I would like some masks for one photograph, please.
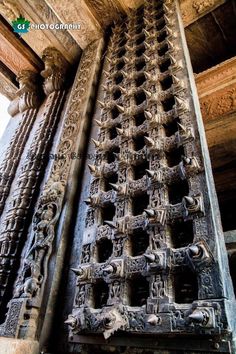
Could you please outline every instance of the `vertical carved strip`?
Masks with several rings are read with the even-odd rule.
[[[0,215],[1,215],[7,198],[9,193],[12,182],[26,143],[28,138],[37,114],[38,108],[40,101],[40,88],[37,84],[39,80],[36,73],[28,70],[23,70],[18,77],[20,88],[17,92],[17,96],[19,97],[18,105],[19,103],[19,109],[22,114],[21,120],[10,142],[8,147],[3,161],[0,167]]]
[[[0,234],[0,257],[1,271],[0,275],[1,301],[4,299],[3,306],[6,300],[4,297],[6,290],[9,290],[14,277],[15,267],[15,263],[24,241],[23,235],[24,235],[27,217],[30,209],[37,184],[39,182],[40,174],[45,166],[46,156],[50,147],[56,129],[65,95],[65,91],[63,87],[65,83],[65,76],[68,65],[66,61],[56,49],[52,48],[47,48],[43,54],[43,60],[45,64],[45,69],[41,74],[44,78],[44,91],[48,97],[47,97],[44,110],[40,118],[26,157],[20,168],[19,174],[16,181],[16,185],[13,191],[10,199],[2,215]],[[29,103],[30,99],[28,96],[28,102],[23,99],[20,103],[21,108]]]
[[[39,313],[33,310],[40,308],[44,292],[44,287],[47,280],[47,273],[48,261],[52,251],[56,225],[58,221],[63,204],[63,199],[66,192],[66,187],[71,167],[71,156],[75,151],[78,144],[78,140],[81,136],[87,123],[88,116],[88,112],[90,108],[90,97],[96,77],[98,63],[101,58],[101,52],[103,45],[103,41],[96,41],[86,48],[82,56],[81,60],[71,93],[66,111],[59,143],[56,153],[62,158],[53,162],[48,178],[39,200],[38,205],[33,217],[33,230],[30,236],[30,243],[24,259],[23,260],[19,271],[19,275],[15,284],[14,299],[10,301],[7,319],[2,329],[3,336],[8,334],[4,331],[8,327],[8,323],[12,321],[11,313],[11,309],[18,300],[20,304],[23,297],[25,299],[24,306],[30,301],[33,308],[29,307],[27,312],[29,315],[29,326],[34,321],[34,329],[28,329],[27,336],[34,337],[37,326]],[[23,316],[18,316],[14,319],[18,324],[17,330],[14,334],[14,337],[18,335],[20,325],[23,321]]]

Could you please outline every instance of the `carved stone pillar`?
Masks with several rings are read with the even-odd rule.
[[[17,174],[17,178],[1,218],[0,237],[0,276],[1,296],[2,310],[6,304],[11,287],[14,280],[14,275],[16,271],[15,267],[25,239],[27,220],[31,214],[32,202],[42,173],[47,162],[47,157],[57,125],[64,100],[65,94],[65,88],[66,72],[68,68],[68,63],[55,48],[47,48],[43,54],[43,60],[45,64],[45,69],[42,73],[44,80],[44,90],[47,97],[42,108],[40,116],[37,118],[37,122],[32,136],[28,145],[26,157],[20,165]],[[26,76],[22,74],[19,78],[21,86],[19,91],[20,97],[19,106],[23,112],[27,107],[31,107],[35,99],[34,94],[28,93],[25,88]],[[13,329],[5,328],[4,331],[11,335]],[[34,86],[33,80],[31,85]]]
[[[21,120],[9,144],[3,161],[0,167],[0,215],[2,213],[13,179],[26,143],[35,120],[40,102],[40,89],[38,86],[39,79],[37,74],[29,70],[22,70],[18,77],[18,80],[20,87],[17,93],[17,99],[14,103],[14,107],[17,105],[16,111],[20,111],[22,114]]]
[[[52,279],[58,278],[62,265],[63,252],[68,234],[64,221],[68,224],[71,216],[71,198],[74,194],[73,189],[77,181],[73,181],[72,187],[70,177],[80,168],[81,160],[71,158],[74,152],[84,148],[86,137],[84,133],[89,123],[88,117],[91,107],[91,95],[94,91],[94,87],[100,65],[103,46],[103,39],[89,45],[82,56],[81,60],[62,123],[63,126],[55,152],[60,158],[53,161],[49,171],[48,178],[42,190],[32,221],[32,230],[29,236],[28,246],[23,250],[24,254],[14,288],[13,299],[9,302],[6,320],[1,329],[1,335],[14,337],[35,339],[36,333],[39,329],[41,308],[45,292],[45,285],[48,279],[48,264],[52,251],[56,252],[53,247],[56,234],[56,228],[63,206],[64,210],[60,238],[60,248],[56,262],[55,273]],[[45,56],[45,69],[42,74],[46,79],[44,83],[44,91],[48,94],[55,95],[54,88],[60,88],[63,83],[63,78],[60,67],[52,73],[51,51]],[[52,294],[49,299],[49,309],[42,332],[45,337],[49,324],[49,320],[52,309],[50,302],[53,294],[57,293],[58,281],[52,280]],[[66,206],[62,203],[66,192]]]

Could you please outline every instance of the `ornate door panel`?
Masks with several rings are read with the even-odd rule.
[[[94,118],[94,129],[98,139],[90,143],[95,145],[95,163],[88,165],[92,175],[83,230],[80,235],[82,244],[77,268],[73,270],[77,278],[73,312],[66,321],[71,329],[70,341],[77,343],[105,343],[108,338],[110,344],[129,346],[193,350],[229,352],[232,329],[230,309],[234,307],[234,297],[229,276],[226,253],[203,127],[182,27],[179,18],[178,6],[172,1],[147,0],[143,6],[127,18],[114,26],[106,55],[97,107]],[[127,341],[126,334],[139,336],[139,340]],[[153,335],[159,335],[157,344],[153,339]],[[167,340],[170,333],[174,339]],[[201,349],[198,345],[201,336]]]

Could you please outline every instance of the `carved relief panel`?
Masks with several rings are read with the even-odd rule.
[[[204,133],[195,94],[177,5],[171,1],[147,0],[145,4],[127,18],[114,25],[107,52],[102,77],[102,82],[94,122],[97,126],[97,140],[92,139],[95,147],[95,163],[88,166],[92,175],[89,194],[85,202],[87,206],[84,229],[81,233],[82,244],[78,267],[72,269],[76,276],[76,292],[73,310],[66,322],[71,328],[70,342],[91,343],[94,334],[101,335],[112,344],[129,345],[122,337],[124,333],[144,335],[162,334],[201,336],[217,341],[218,348],[222,349],[231,337],[229,330],[231,323],[229,308],[234,303],[223,241]],[[210,345],[205,343],[207,352],[211,352]],[[112,339],[119,337],[118,342]],[[148,345],[155,346],[155,342]]]
[[[19,106],[24,115],[22,123],[15,134],[15,147],[12,140],[7,151],[6,157],[1,168],[5,170],[5,175],[0,184],[3,193],[0,199],[1,224],[0,227],[0,262],[1,266],[0,279],[0,297],[1,311],[4,312],[6,304],[9,299],[9,295],[15,275],[15,268],[19,258],[20,251],[24,244],[25,238],[24,234],[26,229],[29,216],[42,172],[45,167],[45,156],[49,153],[55,131],[59,120],[65,97],[65,75],[68,68],[68,63],[60,53],[54,48],[47,48],[43,54],[43,60],[45,64],[45,70],[40,73],[44,78],[44,91],[47,97],[43,107],[43,112],[39,118],[32,139],[27,147],[26,157],[20,165],[16,180],[11,190],[10,187],[25,144],[32,128],[37,112],[36,108],[32,108],[38,103],[36,95],[34,91],[36,78],[30,73],[26,71],[19,76],[20,86],[19,93],[20,97]],[[8,169],[4,164],[10,158]],[[49,212],[45,215],[47,221]],[[9,193],[9,197],[6,201],[6,199]]]

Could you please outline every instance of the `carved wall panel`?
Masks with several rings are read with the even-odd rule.
[[[7,27],[5,23],[1,22],[0,31],[0,44],[1,62],[10,70],[16,75],[23,70],[29,70],[37,72],[42,68],[42,63],[38,56],[33,53],[30,49],[24,46],[22,42],[17,39],[12,30]]]
[[[32,141],[28,149],[25,159],[19,166],[19,171],[13,188],[6,203],[1,217],[0,236],[0,262],[1,266],[0,279],[0,283],[1,293],[0,300],[3,307],[2,310],[4,313],[4,307],[8,298],[15,275],[15,268],[24,240],[24,234],[34,195],[42,172],[45,165],[46,157],[52,141],[57,125],[65,95],[65,90],[63,86],[65,82],[65,74],[69,64],[66,61],[56,49],[49,48],[44,51],[43,58],[45,65],[45,69],[41,74],[44,78],[44,91],[48,97],[47,97],[42,114],[39,119],[36,130],[34,131]],[[23,111],[27,108],[32,106],[36,99],[34,93],[27,92],[30,86],[33,87],[34,83],[31,78],[30,85],[24,74],[19,77],[20,85],[20,97],[19,106]],[[19,146],[19,151],[13,151],[17,163],[19,157],[18,153],[22,152],[23,147]],[[34,119],[36,112],[29,110],[30,119]],[[27,138],[27,129],[23,124],[26,129],[20,132],[26,135],[22,142]],[[22,143],[20,137],[17,135],[18,143]],[[11,163],[7,168],[15,167]],[[30,130],[32,122],[28,121]],[[8,182],[3,180],[3,186]]]
[[[74,164],[75,160],[71,158],[72,154],[80,147],[83,140],[83,135],[89,122],[88,115],[91,108],[91,96],[97,77],[103,46],[103,39],[93,43],[84,51],[72,89],[63,120],[63,128],[60,133],[56,150],[56,155],[61,157],[52,162],[50,169],[49,174],[38,201],[32,222],[33,226],[29,238],[29,242],[23,257],[14,287],[13,298],[9,303],[6,321],[1,327],[1,335],[15,337],[36,339],[36,335],[41,318],[40,314],[42,310],[42,303],[44,299],[44,293],[45,285],[48,280],[48,264],[51,254],[56,251],[55,247],[56,227],[63,207],[66,214],[65,199],[69,204],[69,178],[71,178],[71,167],[75,168]],[[62,238],[61,243],[65,244],[67,235],[63,239],[63,231],[59,238]],[[57,278],[59,270],[58,266],[55,270]],[[44,75],[49,70],[46,65]],[[60,74],[61,67],[58,73]]]
[[[72,2],[68,0],[64,0],[63,2],[59,2],[55,0],[46,0],[47,4],[58,17],[62,23],[77,23],[81,25],[80,30],[76,30],[70,29],[68,31],[74,39],[80,46],[83,49],[89,44],[95,40],[102,37],[101,25],[96,19],[84,0],[77,0],[76,2]]]
[[[181,13],[184,24],[184,26],[187,26],[194,22],[211,11],[225,2],[227,0],[180,0],[180,5]]]
[[[120,14],[123,10],[120,3],[115,1],[109,0],[95,0],[97,1],[91,0],[85,0],[86,3],[89,7],[96,18],[102,25],[105,29],[107,25],[108,25],[115,19],[120,16]]]
[[[236,87],[236,58],[234,57],[214,67],[199,74],[195,76],[199,96],[201,105],[201,110],[203,118],[206,122],[222,117],[226,114],[234,112],[236,108],[236,93],[235,95]]]
[[[165,342],[165,349],[184,349],[193,351],[198,349],[197,336],[201,338],[202,350],[209,353],[217,350],[229,353],[233,334],[233,323],[229,308],[236,308],[231,281],[228,272],[227,258],[216,199],[208,154],[196,91],[177,3],[167,0],[161,1],[147,0],[144,5],[114,26],[106,55],[98,103],[94,118],[94,131],[95,161],[88,166],[92,176],[89,195],[85,201],[87,208],[80,228],[81,250],[78,265],[72,269],[76,276],[74,305],[73,310],[66,321],[70,328],[70,343],[104,344],[115,345],[154,348],[162,348],[161,343]],[[166,339],[171,333],[174,343]],[[152,339],[159,334],[157,343]],[[138,346],[135,340],[139,334]]]

